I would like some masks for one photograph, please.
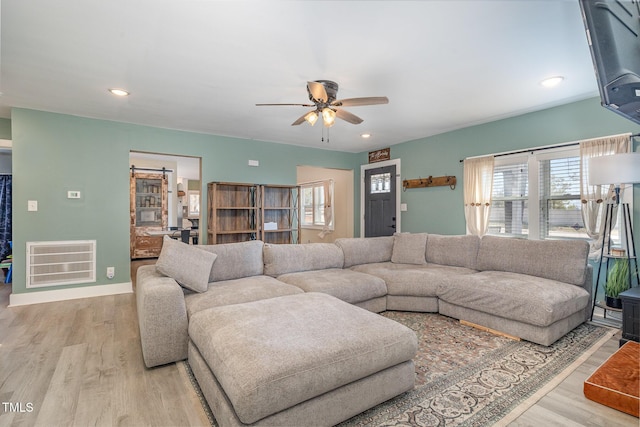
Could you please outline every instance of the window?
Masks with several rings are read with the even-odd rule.
[[[510,159],[495,159],[494,170],[492,200],[488,234],[501,234],[520,237],[528,235],[529,231],[528,204],[528,167],[527,158],[517,157]]]
[[[580,188],[580,167],[579,148],[575,146],[543,150],[539,150],[524,154],[495,157],[493,192],[491,196],[493,200],[488,234],[537,239],[569,238],[588,239],[581,213]]]
[[[188,217],[199,217],[200,213],[200,191],[194,190],[188,190]]]
[[[588,239],[581,212],[580,189],[580,160],[579,155],[566,157],[554,158],[543,158],[538,160],[539,164],[540,224],[540,238],[573,238]]]
[[[371,187],[370,192],[372,194],[387,193],[391,192],[391,173],[384,173],[380,174],[372,174],[370,179],[371,183]]]
[[[333,179],[326,181],[321,181],[303,184],[300,185],[301,189],[301,203],[302,211],[301,226],[304,228],[321,228],[328,227],[333,231],[333,203],[330,202],[333,200]]]

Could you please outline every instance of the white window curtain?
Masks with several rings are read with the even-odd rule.
[[[464,161],[464,200],[465,218],[468,232],[474,235],[483,236],[488,230],[493,182],[494,156],[485,156],[485,157],[466,159]]]
[[[582,212],[582,216],[587,233],[592,240],[590,254],[590,258],[597,259],[599,255],[604,227],[604,214],[606,205],[614,196],[614,186],[588,185],[588,164],[590,158],[621,153],[629,152],[631,144],[630,134],[625,134],[588,140],[580,142],[580,173]],[[617,216],[617,206],[614,210],[614,226]]]
[[[327,180],[323,181],[324,193],[324,224],[322,230],[318,235],[322,240],[328,234],[332,233],[334,229],[333,220],[333,180]]]

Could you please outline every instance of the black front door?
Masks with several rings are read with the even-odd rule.
[[[365,224],[365,237],[386,236],[392,235],[396,230],[396,186],[395,165],[381,167],[365,170],[365,210],[364,214]]]

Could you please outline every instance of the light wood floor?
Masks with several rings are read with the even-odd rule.
[[[208,421],[197,398],[179,365],[173,364],[147,370],[143,364],[139,339],[134,294],[129,294],[7,308],[11,285],[0,285],[0,401],[13,403],[13,411],[5,402],[0,405],[0,426],[87,426],[91,425],[120,426],[191,426],[208,425]],[[618,337],[614,337],[557,387],[510,425],[517,426],[638,426],[638,419],[585,399],[582,390],[583,381],[611,354],[618,348]],[[133,278],[138,265],[143,263],[132,263]]]

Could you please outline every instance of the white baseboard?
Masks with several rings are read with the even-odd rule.
[[[53,290],[17,294],[13,293],[9,295],[9,307],[67,300],[128,293],[133,293],[132,282],[122,283],[91,286]]]

